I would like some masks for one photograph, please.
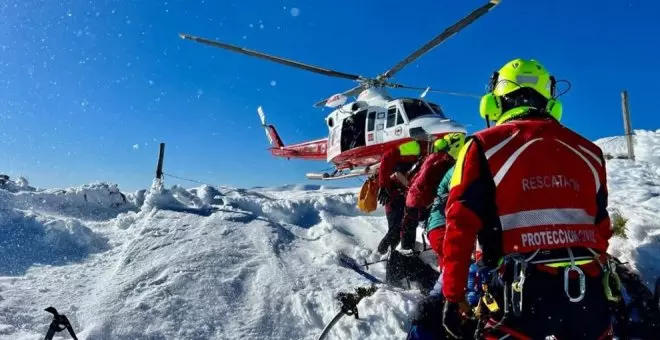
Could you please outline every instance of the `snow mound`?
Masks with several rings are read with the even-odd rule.
[[[660,166],[660,129],[655,131],[641,130],[634,130],[633,143],[636,160],[647,162]],[[600,139],[594,142],[601,147],[604,153],[616,158],[627,156],[628,153],[626,140],[625,136],[614,136]]]
[[[23,275],[31,265],[61,265],[85,259],[89,254],[103,251],[107,249],[107,239],[101,235],[93,231],[77,219],[64,219],[45,216],[6,207],[0,201],[0,260],[0,276],[7,275]]]
[[[19,177],[15,180],[12,180],[9,176],[0,174],[0,189],[2,189],[10,192],[29,191],[35,191],[36,189],[30,186],[27,180],[23,177]]]
[[[357,208],[357,198],[353,189],[343,189],[332,191],[315,191],[305,190],[284,192],[278,189],[271,191],[238,190],[226,191],[225,200],[226,204],[235,208],[241,209],[277,222],[299,226],[303,228],[309,228],[321,223],[324,214],[335,216],[339,215],[352,216],[362,215]]]
[[[255,338],[286,339],[314,338],[338,310],[335,293],[370,284],[359,275],[338,265],[338,252],[370,259],[380,258],[371,252],[384,230],[382,211],[370,216],[361,215],[355,208],[355,189],[319,191],[259,191],[205,186],[188,190],[176,186],[167,189],[157,182],[144,194],[144,201],[139,211],[128,211],[111,220],[90,223],[91,231],[108,237],[103,254],[91,254],[83,261],[67,265],[30,268],[20,281],[0,279],[0,338],[5,335],[12,339],[42,339],[45,326],[51,321],[43,309],[51,304],[68,316],[81,339],[213,339]],[[361,314],[375,325],[356,328],[351,318],[339,323],[333,333],[341,337],[380,338],[404,334],[405,318],[413,307],[418,293],[383,288],[361,306]],[[371,268],[376,275],[385,276],[382,268]],[[82,241],[91,239],[82,233],[73,237]],[[44,248],[55,249],[55,245],[49,244]],[[376,325],[385,322],[384,328]]]
[[[194,192],[188,191],[183,187],[176,185],[170,189],[166,189],[162,183],[155,179],[151,189],[145,196],[144,201],[141,207],[141,211],[148,211],[158,209],[192,213],[209,214],[212,210],[211,205],[195,194],[197,190]],[[205,199],[211,195],[209,189],[199,189]]]
[[[44,213],[50,213],[68,217],[73,217],[86,220],[98,221],[111,219],[124,212],[137,210],[136,206],[128,200],[126,195],[120,191],[117,186],[106,183],[95,183],[74,188],[62,189],[8,191],[0,189],[0,200],[16,208],[27,210],[38,210]]]

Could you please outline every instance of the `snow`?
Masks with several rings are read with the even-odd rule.
[[[626,140],[620,136],[605,138],[596,141],[605,153],[616,157],[607,162],[609,198],[609,211],[619,211],[627,220],[627,240],[619,238],[612,240],[610,246],[610,252],[641,272],[648,285],[652,286],[654,280],[660,273],[660,211],[660,131],[635,130],[634,139],[634,147],[636,158],[636,163],[626,159],[616,159],[617,156],[627,155]]]
[[[372,214],[364,214],[356,208],[356,188],[337,188],[320,185],[298,185],[246,189],[205,185],[191,189],[154,182],[150,188],[132,193],[122,193],[116,185],[97,183],[62,190],[33,188],[23,179],[11,180],[0,187],[0,293],[0,339],[42,339],[52,318],[43,309],[51,305],[68,316],[80,339],[316,339],[325,325],[339,310],[334,297],[340,291],[348,292],[370,284],[363,277],[338,265],[338,252],[369,261],[381,259],[374,251],[386,228],[384,213],[380,208]],[[611,253],[630,263],[650,283],[660,272],[660,167],[657,162],[660,131],[637,131],[636,140],[637,162],[621,159],[607,161],[611,211],[618,210],[628,221],[628,239],[614,238],[611,242]],[[405,338],[408,317],[420,297],[418,291],[384,287],[358,304],[361,320],[346,316],[335,325],[327,339],[364,339]],[[368,269],[375,277],[384,278],[384,265],[376,263]],[[622,151],[615,142],[603,144],[604,152],[614,153]]]
[[[634,142],[634,148],[636,160],[639,160],[660,166],[660,143],[658,143],[658,136],[660,133],[660,129],[655,131],[641,130],[634,130],[633,138]],[[614,136],[597,140],[596,143],[607,153],[614,157],[627,156],[628,152],[627,149],[626,138],[623,136]]]

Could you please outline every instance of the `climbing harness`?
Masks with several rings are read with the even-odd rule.
[[[63,314],[59,314],[57,310],[53,307],[49,307],[44,310],[53,314],[54,318],[49,327],[48,331],[44,340],[52,340],[55,334],[62,331],[66,329],[74,340],[78,340],[72,327],[67,317]]]
[[[337,300],[339,300],[341,306],[340,311],[323,330],[318,340],[324,339],[335,324],[345,315],[353,315],[355,319],[359,319],[357,304],[365,297],[371,296],[378,288],[374,285],[368,288],[358,287],[355,293],[351,293],[341,292],[337,294]]]

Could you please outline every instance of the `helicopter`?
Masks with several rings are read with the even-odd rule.
[[[317,102],[314,107],[327,107],[335,109],[324,119],[329,130],[329,137],[290,145],[285,145],[273,125],[267,124],[264,110],[260,105],[257,111],[269,142],[271,154],[277,157],[311,160],[323,160],[333,164],[334,170],[330,173],[307,173],[306,178],[313,180],[331,180],[372,174],[377,171],[381,156],[387,151],[411,140],[428,141],[422,145],[430,146],[430,142],[447,134],[455,132],[466,133],[466,128],[454,120],[447,118],[440,106],[424,99],[429,92],[451,95],[481,98],[476,95],[403,85],[389,81],[391,77],[402,69],[487,13],[499,4],[500,0],[490,0],[455,23],[391,68],[374,78],[337,71],[295,61],[221,42],[183,33],[179,34],[180,38],[266,60],[327,76],[348,79],[358,82],[357,86]],[[419,97],[394,98],[387,93],[386,88],[403,89],[423,91]],[[349,97],[355,97],[354,101],[347,103]]]

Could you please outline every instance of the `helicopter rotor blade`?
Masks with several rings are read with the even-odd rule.
[[[428,92],[448,95],[455,96],[459,96],[475,98],[479,99],[483,96],[477,94],[461,92],[448,91],[444,90],[437,90],[427,87],[415,87],[394,83],[386,83],[386,86],[393,88],[413,90],[424,91]]]
[[[469,25],[488,12],[498,4],[499,4],[500,0],[489,0],[488,3],[478,8],[451,26],[445,29],[444,31],[428,42],[423,46],[409,55],[397,64],[379,76],[378,79],[387,79],[391,77],[406,66],[434,48]]]
[[[247,55],[271,61],[292,67],[328,76],[353,80],[361,80],[364,78],[358,75],[345,73],[323,68],[317,66],[306,64],[292,60],[287,59],[248,49],[233,45],[212,40],[183,33],[179,33],[180,38],[186,40],[186,39],[211,46],[220,48]]]
[[[362,92],[365,88],[362,84],[361,84],[342,93],[341,94],[347,97],[355,96]],[[321,107],[325,105],[326,103],[330,98],[326,98],[314,104],[314,107]]]

